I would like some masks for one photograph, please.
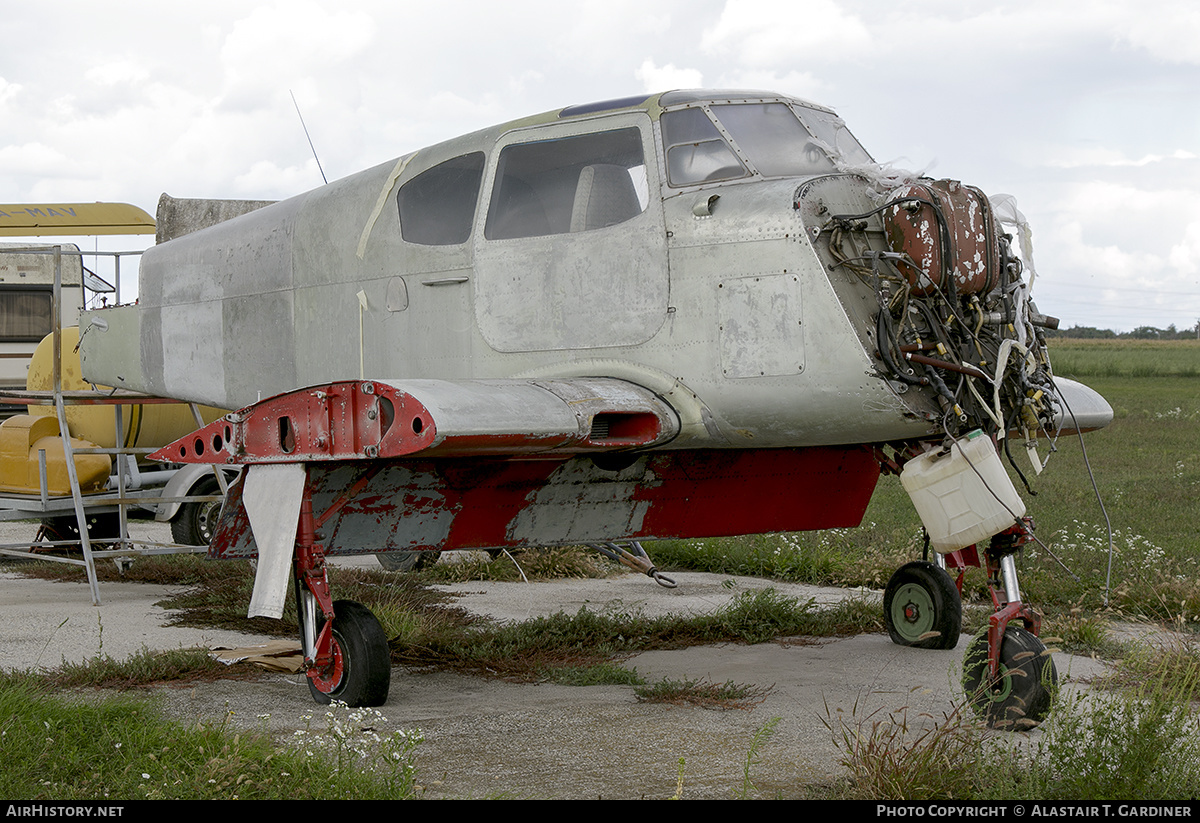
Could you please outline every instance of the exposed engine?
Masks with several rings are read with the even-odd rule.
[[[1008,434],[1018,434],[1029,444],[1039,431],[1051,432],[1059,408],[1042,329],[1057,327],[1058,320],[1039,315],[1028,294],[1021,260],[1011,252],[1011,236],[1004,233],[989,199],[979,189],[954,180],[920,180],[889,190],[882,205],[865,214],[831,215],[828,251],[838,263],[869,285],[879,301],[874,318],[874,338],[883,376],[900,384],[932,388],[943,413],[939,422],[946,434],[956,436],[979,428],[1008,447]],[[863,249],[864,232],[879,228],[874,216],[880,216],[887,250]]]

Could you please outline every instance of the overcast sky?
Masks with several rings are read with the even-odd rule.
[[[1127,330],[1140,325],[1192,327],[1200,320],[1200,4],[1184,0],[1037,0],[1033,2],[822,0],[627,0],[553,2],[206,1],[201,2],[0,2],[0,203],[124,200],[153,213],[159,195],[279,199],[317,187],[322,181],[289,93],[296,96],[326,174],[331,180],[463,132],[565,105],[679,87],[767,88],[832,105],[876,159],[977,185],[989,194],[1012,193],[1033,226],[1039,307],[1065,323]],[[133,236],[102,246],[127,248],[148,242]]]

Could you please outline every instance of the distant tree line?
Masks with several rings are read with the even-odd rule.
[[[1075,325],[1068,329],[1046,330],[1047,337],[1056,337],[1086,339],[1140,339],[1165,340],[1200,339],[1200,320],[1194,327],[1187,329],[1178,329],[1173,323],[1163,330],[1152,326],[1140,326],[1130,331],[1118,333],[1108,329],[1099,329],[1095,327]]]

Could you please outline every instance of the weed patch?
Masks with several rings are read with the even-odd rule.
[[[864,717],[855,716],[857,709],[848,718],[827,710],[822,720],[840,751],[840,763],[849,771],[849,797],[877,800],[933,800],[971,797],[975,792],[985,728],[964,705],[939,718],[927,713],[911,715],[907,707],[891,712],[876,711]]]
[[[564,685],[577,686],[612,685],[622,685],[639,686],[645,683],[644,678],[634,669],[630,669],[615,663],[603,662],[592,665],[561,667],[544,670],[541,674],[543,679]]]
[[[578,546],[525,549],[502,553],[491,559],[486,552],[461,553],[457,562],[432,565],[417,574],[419,580],[442,582],[497,581],[604,578],[626,573],[624,567],[610,561],[595,551]]]
[[[1019,796],[1061,800],[1154,800],[1192,798],[1200,791],[1200,738],[1193,701],[1200,684],[1193,658],[1183,670],[1173,665],[1156,665],[1136,684],[1128,683],[1118,691],[1087,696],[1083,694],[1059,695],[1057,704],[1027,754],[1006,756],[1010,768],[996,768],[994,779],[984,785],[992,798]]]
[[[703,680],[688,680],[679,681],[666,679],[652,685],[637,689],[635,693],[639,702],[685,705],[711,709],[750,709],[764,701],[773,688],[741,684],[730,681],[718,684]]]
[[[256,671],[245,667],[231,668],[211,658],[206,649],[182,649],[159,652],[144,650],[123,660],[117,660],[107,655],[102,655],[81,663],[64,662],[60,667],[44,674],[44,683],[55,688],[79,688],[83,687],[123,689],[169,682],[214,680],[224,678],[257,677]]]

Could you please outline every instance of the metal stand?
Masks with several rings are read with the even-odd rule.
[[[78,525],[82,559],[39,554],[39,559],[82,566],[86,569],[93,605],[101,605],[95,565],[96,558],[117,558],[154,554],[207,552],[207,547],[131,540],[128,530],[128,506],[145,505],[150,499],[159,502],[210,502],[215,496],[162,497],[154,491],[129,491],[127,481],[126,456],[148,454],[155,449],[126,447],[104,448],[75,448],[71,441],[66,415],[67,405],[113,405],[115,414],[115,444],[124,442],[123,406],[171,403],[179,401],[124,391],[63,391],[61,370],[61,246],[54,246],[55,274],[53,296],[53,391],[0,391],[0,402],[15,405],[53,405],[56,413],[70,487],[70,497],[52,496],[48,491],[45,452],[39,452],[40,488],[38,494],[0,494],[0,520],[22,520],[72,512]],[[84,454],[107,454],[116,456],[117,491],[83,495],[80,485],[74,457]],[[88,530],[88,514],[118,513],[120,534],[104,542],[114,544],[112,549],[94,550]],[[0,545],[0,555],[28,558],[35,550],[74,545],[74,541],[41,541]],[[224,477],[217,470],[218,483],[225,489]],[[193,404],[193,414],[199,422],[199,412]]]

